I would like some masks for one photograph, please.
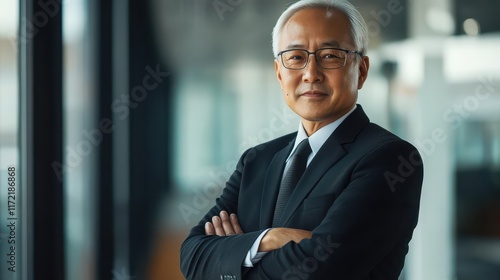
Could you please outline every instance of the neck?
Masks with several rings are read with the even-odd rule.
[[[345,112],[340,113],[321,120],[308,120],[304,118],[302,118],[302,125],[308,137],[312,136],[313,134],[325,126],[334,122],[345,116],[348,113],[355,108],[355,104],[351,109],[347,110],[345,110]]]
[[[312,136],[313,134],[323,127],[331,123],[336,120],[322,121],[310,121],[303,119],[302,120],[302,124],[305,131],[308,137]]]

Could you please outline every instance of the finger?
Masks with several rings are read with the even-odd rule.
[[[215,234],[215,230],[213,224],[210,222],[206,222],[205,225],[205,231],[206,235],[213,235]]]
[[[236,234],[243,234],[243,232],[242,228],[241,228],[236,214],[232,213],[230,216],[230,220],[233,228]]]
[[[226,235],[222,226],[220,217],[216,216],[215,215],[212,219],[212,222],[215,229],[215,234],[219,236],[224,236]]]
[[[220,217],[222,222],[222,226],[226,235],[227,236],[236,234],[235,233],[235,232],[232,225],[230,219],[229,221],[229,216],[227,212],[225,211],[221,211],[220,213]]]

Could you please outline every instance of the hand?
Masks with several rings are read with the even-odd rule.
[[[212,218],[212,222],[206,222],[205,227],[205,231],[206,235],[230,236],[236,234],[244,234],[241,228],[236,214],[232,213],[230,216],[226,211],[221,211],[220,216],[215,216]]]
[[[269,252],[280,248],[286,244],[291,241],[298,243],[304,239],[310,239],[312,236],[312,232],[307,230],[288,228],[272,228],[266,233],[262,239],[258,249],[259,252]]]

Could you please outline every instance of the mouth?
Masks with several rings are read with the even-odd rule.
[[[316,98],[320,98],[328,96],[328,94],[324,92],[316,90],[311,90],[313,91],[308,91],[304,92],[300,95],[301,97]]]

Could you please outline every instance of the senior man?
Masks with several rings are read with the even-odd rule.
[[[366,24],[357,10],[348,2],[339,0],[304,0],[291,5],[279,18],[273,32],[274,65],[285,103],[302,118],[297,131],[249,149],[241,157],[221,196],[215,201],[215,205],[191,231],[181,247],[181,270],[187,279],[385,279],[397,279],[402,269],[409,242],[417,222],[423,173],[421,157],[413,146],[370,121],[357,101],[358,93],[368,77],[369,59],[366,55],[367,35]]]

